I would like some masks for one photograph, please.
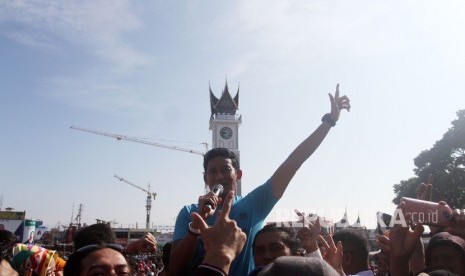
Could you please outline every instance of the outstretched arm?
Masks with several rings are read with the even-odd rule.
[[[339,97],[339,83],[336,88],[335,95],[329,94],[331,105],[331,113],[327,117],[315,131],[299,145],[279,167],[275,172],[271,178],[273,195],[277,199],[281,198],[290,181],[300,167],[313,153],[318,147],[324,139],[332,126],[331,120],[335,123],[338,119],[342,109],[350,110],[350,100],[346,95]]]

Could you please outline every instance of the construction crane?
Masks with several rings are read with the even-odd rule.
[[[118,134],[111,133],[93,129],[74,126],[70,126],[70,129],[77,130],[90,133],[108,137],[113,138],[119,141],[122,140],[154,146],[180,151],[191,153],[199,155],[204,156],[209,149],[208,143],[204,142],[202,143],[205,147],[205,152],[197,151],[198,150],[189,149],[181,147],[166,145],[147,140],[142,138],[134,137]],[[209,189],[207,185],[204,186],[205,193],[209,193]]]
[[[76,222],[79,230],[81,227],[81,222],[83,211],[83,204],[79,204],[78,214],[77,214],[75,218],[75,222]]]
[[[175,146],[166,145],[158,143],[141,138],[134,137],[117,134],[110,133],[92,129],[87,128],[83,128],[74,126],[70,126],[70,129],[78,130],[86,132],[114,138],[118,140],[123,140],[155,146],[163,148],[186,152],[200,155],[204,156],[205,152],[184,148]],[[208,144],[205,142],[202,143],[205,147],[206,151],[208,151]]]
[[[81,227],[81,222],[82,218],[83,210],[84,205],[81,203],[80,202],[78,212],[75,218],[74,215],[74,204],[73,202],[72,208],[72,212],[71,216],[70,227],[74,225],[73,224],[77,226],[77,229],[80,229]]]
[[[150,190],[150,184],[148,185],[148,189],[145,189],[121,177],[115,174],[114,177],[121,181],[126,183],[147,193],[146,208],[146,229],[149,229],[150,227],[150,214],[152,203],[152,197],[154,201],[157,194],[158,193],[152,192]]]

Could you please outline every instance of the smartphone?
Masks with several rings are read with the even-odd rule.
[[[448,205],[443,202],[440,203],[415,199],[414,198],[402,197],[400,201],[405,203],[405,215],[410,217],[410,220],[415,223],[418,223],[428,225],[445,227],[452,224],[453,216],[453,211]]]

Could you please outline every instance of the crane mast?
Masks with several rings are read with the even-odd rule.
[[[147,193],[146,206],[146,229],[149,229],[150,227],[150,216],[152,204],[152,197],[154,201],[157,194],[158,193],[152,192],[150,190],[150,184],[148,185],[148,189],[145,189],[121,177],[115,174],[114,177],[121,181],[126,183]]]
[[[83,203],[79,204],[78,214],[76,216],[75,221],[77,224],[79,230],[81,227],[81,222],[83,211],[83,204],[81,204]]]
[[[184,148],[175,146],[166,145],[140,138],[111,133],[87,128],[83,128],[74,126],[70,126],[70,129],[78,130],[103,136],[114,138],[118,140],[123,140],[155,146],[163,148],[191,153],[200,155],[204,156],[205,152]],[[207,152],[208,150],[208,145],[206,142],[202,143],[206,148]]]

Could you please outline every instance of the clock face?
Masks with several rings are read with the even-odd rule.
[[[220,132],[220,136],[224,139],[230,139],[232,136],[233,132],[231,128],[227,127],[222,127],[224,128],[221,128]]]

